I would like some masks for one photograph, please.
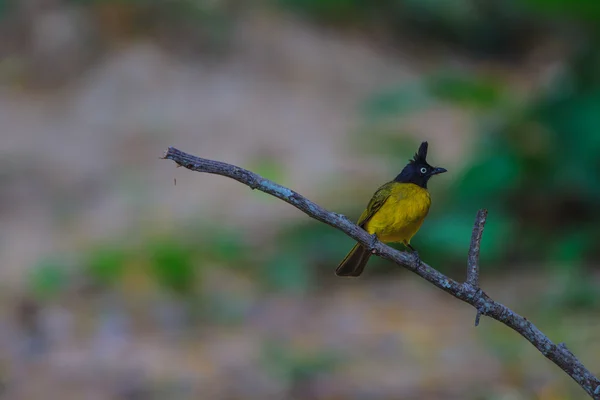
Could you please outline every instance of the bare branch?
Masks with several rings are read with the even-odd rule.
[[[483,232],[487,217],[488,211],[485,209],[480,209],[476,216],[468,255],[467,278],[467,283],[475,289],[479,289],[479,260],[480,246]],[[482,311],[478,309],[476,315],[475,324],[476,328],[479,324],[482,313]]]
[[[369,234],[342,215],[328,211],[297,193],[245,169],[221,162],[200,158],[170,147],[163,158],[172,160],[181,166],[194,171],[222,175],[236,180],[250,187],[272,195],[296,207],[311,217],[334,227],[368,248],[373,248],[378,255],[408,269],[437,287],[447,292],[456,298],[475,307],[480,314],[494,319],[513,329],[531,343],[547,358],[559,367],[581,386],[590,397],[600,400],[600,380],[596,377],[563,345],[556,345],[529,321],[502,304],[493,300],[484,292],[470,282],[460,283],[446,276],[424,263],[418,263],[410,254],[396,250],[372,238]],[[469,266],[477,265],[477,256],[485,217],[482,218],[480,233],[473,233],[477,246],[471,246],[473,251],[469,253]],[[478,282],[473,278],[471,282]],[[473,264],[471,258],[473,252]]]
[[[480,245],[484,228],[486,222],[488,211],[485,209],[480,209],[476,216],[468,256],[467,282],[476,289],[479,288],[479,261]]]

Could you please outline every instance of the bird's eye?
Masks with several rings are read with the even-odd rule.
[[[424,174],[427,172],[427,168],[426,167],[422,167],[420,170],[421,173]]]

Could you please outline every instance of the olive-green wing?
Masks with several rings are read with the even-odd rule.
[[[365,210],[361,215],[357,223],[358,226],[364,227],[364,225],[383,205],[389,197],[392,190],[392,185],[396,182],[388,182],[379,188],[375,193],[368,204],[367,208]]]

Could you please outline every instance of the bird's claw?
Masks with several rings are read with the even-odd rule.
[[[417,267],[417,268],[421,266],[422,262],[418,253],[416,250],[413,250],[411,254],[412,254],[414,261]]]
[[[405,245],[411,250],[411,254],[413,258],[415,264],[418,269],[421,266],[422,262],[417,251],[412,245],[408,244]]]

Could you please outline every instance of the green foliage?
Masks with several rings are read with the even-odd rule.
[[[29,285],[34,295],[47,299],[60,294],[69,286],[71,275],[70,277],[68,266],[66,262],[59,258],[47,258],[41,260],[38,264],[33,267],[28,280]]]
[[[15,5],[15,0],[0,0],[0,20],[4,18],[14,9]]]
[[[209,234],[205,233],[204,237],[199,238],[198,248],[201,252],[200,256],[204,262],[213,262],[226,265],[235,268],[239,267],[243,269],[244,265],[248,258],[250,250],[239,232],[221,229],[215,229]]]
[[[315,287],[316,282],[315,278],[319,275],[319,271],[329,274],[352,245],[351,239],[324,224],[310,222],[284,227],[280,233],[274,251],[269,253],[262,267],[260,276],[263,276],[267,285],[273,289],[296,292],[303,292]]]
[[[600,56],[595,33],[592,29],[581,47],[567,59],[566,67],[545,90],[527,102],[512,100],[500,82],[474,74],[436,73],[417,83],[411,82],[394,93],[387,92],[367,103],[367,120],[380,120],[412,111],[410,98],[415,97],[417,104],[425,106],[442,102],[479,111],[479,135],[474,147],[468,151],[469,161],[445,196],[443,211],[431,215],[426,223],[427,235],[416,238],[416,243],[435,252],[440,259],[465,257],[473,217],[477,209],[484,207],[491,211],[484,237],[482,253],[498,264],[507,262],[515,257],[541,260],[548,259],[558,260],[576,268],[596,254],[594,248],[595,238],[600,237],[600,213],[597,206],[600,202],[600,112]],[[400,151],[392,140],[388,145]]]
[[[146,251],[150,258],[150,262],[151,270],[159,283],[165,288],[176,293],[185,295],[192,293],[195,287],[198,272],[196,266],[193,262],[192,252],[190,248],[175,238],[163,238],[165,239],[151,241],[146,247]]]
[[[465,258],[468,252],[474,220],[477,209],[468,210],[445,212],[445,209],[437,215],[430,218],[426,221],[426,235],[419,235],[413,240],[413,244],[420,250],[422,254],[427,255],[427,261],[439,265],[444,269],[453,264],[464,270]],[[485,229],[485,239],[481,244],[481,252],[480,256],[482,263],[496,262],[510,254],[513,244],[510,240],[510,235],[513,231],[514,224],[509,215],[491,211]]]
[[[447,101],[460,105],[480,109],[488,110],[496,108],[507,108],[516,101],[505,90],[502,84],[486,76],[467,75],[463,72],[455,70],[443,70],[426,75],[420,79],[410,81],[405,84],[388,89],[376,94],[366,101],[364,110],[365,116],[370,122],[375,122],[381,118],[396,117],[414,112],[422,111],[442,101]]]
[[[263,358],[262,363],[276,376],[281,380],[290,382],[292,387],[294,383],[302,383],[316,378],[320,375],[331,371],[339,362],[339,357],[334,354],[320,351],[312,352],[294,348],[293,344],[286,344],[275,341],[265,343],[263,350]]]
[[[363,14],[373,8],[369,0],[277,0],[280,5],[324,21],[332,21],[340,23],[352,21],[355,22],[364,18]]]
[[[124,250],[114,247],[105,246],[95,249],[93,249],[87,257],[86,270],[86,275],[96,284],[104,286],[111,286],[117,282],[123,275],[127,256]]]
[[[535,11],[562,18],[568,17],[596,22],[600,19],[600,4],[593,0],[527,0],[523,2],[528,5]]]
[[[279,290],[295,292],[303,292],[307,290],[311,287],[312,280],[310,279],[313,273],[309,265],[304,258],[294,253],[288,254],[279,253],[264,264],[262,268],[263,273],[261,275],[265,277],[266,283],[272,288]]]
[[[373,30],[378,33],[386,32],[389,37],[402,39],[411,38],[416,43],[429,45],[435,41],[444,43],[481,55],[513,56],[521,54],[528,44],[530,39],[539,29],[538,22],[519,0],[490,0],[483,2],[476,0],[415,0],[393,1],[341,0],[278,0],[278,4],[307,16],[330,24],[359,26]]]
[[[386,89],[369,99],[365,102],[364,113],[370,122],[375,122],[379,119],[391,116],[400,116],[421,110],[434,104],[435,100],[426,88],[427,82],[420,80],[416,80],[403,85]]]
[[[555,263],[560,266],[563,266],[562,269],[574,269],[585,261],[584,259],[585,255],[595,244],[595,240],[593,234],[587,230],[582,229],[571,232],[564,232],[562,239],[556,246],[548,251],[548,261]]]
[[[505,96],[502,85],[498,82],[486,77],[482,77],[477,79],[458,73],[449,71],[435,74],[426,81],[427,88],[435,98],[456,103],[461,105],[472,106],[478,108],[488,108],[500,105],[503,101]]]

